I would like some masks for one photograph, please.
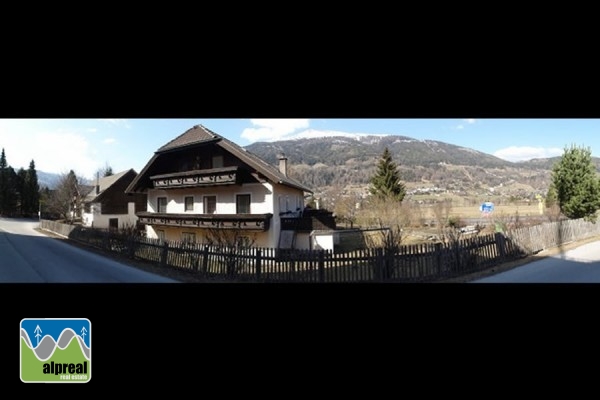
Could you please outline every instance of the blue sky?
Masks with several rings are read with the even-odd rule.
[[[231,119],[0,119],[0,147],[5,149],[8,164],[15,168],[27,168],[31,160],[35,161],[37,171],[66,174],[71,169],[81,176],[92,180],[98,170],[109,164],[115,173],[132,168],[139,172],[158,148],[195,125],[201,124],[241,146],[245,146],[257,141],[281,140],[299,137],[319,137],[337,135],[400,135],[422,140],[436,140],[474,149],[511,161],[561,155],[565,146],[575,145],[589,147],[594,156],[600,156],[600,119],[376,119]]]
[[[88,347],[90,347],[90,334],[91,324],[89,320],[85,319],[25,319],[21,321],[21,328],[26,330],[34,347],[38,345],[38,340],[35,330],[38,325],[41,329],[39,340],[40,341],[47,335],[52,336],[56,342],[65,328],[69,328],[73,329],[75,333],[81,336]],[[84,336],[82,330],[85,326],[85,334]]]

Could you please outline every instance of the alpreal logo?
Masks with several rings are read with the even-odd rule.
[[[20,322],[20,376],[22,381],[26,383],[82,383],[89,382],[91,378],[91,323],[89,319],[81,318],[68,319],[64,318],[44,318],[40,319],[26,318]]]

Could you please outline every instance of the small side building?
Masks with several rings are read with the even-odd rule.
[[[105,177],[99,178],[86,196],[84,202],[84,211],[82,217],[82,222],[84,226],[104,229],[119,229],[137,226],[138,220],[136,213],[146,211],[147,207],[147,196],[142,193],[127,194],[125,190],[137,176],[137,171],[130,169],[125,171]]]

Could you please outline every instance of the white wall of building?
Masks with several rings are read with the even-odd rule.
[[[135,226],[139,218],[135,214],[135,202],[128,202],[128,214],[101,214],[101,203],[93,203],[91,206],[91,213],[83,213],[82,221],[84,226],[104,229],[108,229],[109,225],[109,219],[118,218],[118,227],[123,228],[129,226]]]
[[[185,208],[184,198],[188,196],[194,197],[194,210],[189,214],[204,214],[204,209],[203,200],[204,196],[217,196],[217,214],[236,214],[236,195],[241,194],[250,194],[251,198],[251,214],[258,214],[273,213],[272,191],[269,184],[256,184],[203,188],[194,188],[162,190],[152,189],[148,191],[148,212],[157,212],[157,197],[167,197],[167,213],[186,213]]]
[[[329,250],[333,251],[334,247],[334,233],[313,234],[314,233],[311,235],[312,239],[312,249],[317,250]]]
[[[216,214],[236,214],[236,194],[251,194],[251,214],[273,214],[268,232],[247,232],[254,238],[256,247],[268,247],[273,248],[278,247],[281,223],[279,213],[288,211],[296,213],[297,209],[303,210],[304,204],[304,192],[299,190],[280,185],[273,185],[269,183],[254,183],[242,185],[202,188],[171,189],[167,190],[149,189],[148,194],[148,204],[147,208],[149,212],[157,212],[157,197],[167,197],[167,213],[182,214],[204,214],[203,196],[212,195],[217,196]],[[156,230],[163,230],[166,240],[181,240],[181,228],[165,228],[147,226],[147,237],[158,238],[159,236]],[[194,210],[186,212],[184,198],[188,196],[194,196]],[[201,239],[206,232],[201,229],[195,229],[197,241],[202,241]],[[303,239],[302,244],[308,248],[308,239]],[[195,231],[186,228],[190,233]]]

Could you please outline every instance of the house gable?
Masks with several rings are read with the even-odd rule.
[[[158,149],[150,160],[140,173],[126,189],[127,193],[141,193],[153,188],[157,187],[157,179],[170,178],[176,179],[188,177],[189,185],[193,186],[193,179],[199,180],[203,175],[217,173],[219,168],[236,168],[234,177],[230,178],[229,184],[237,184],[269,181],[275,183],[289,186],[306,192],[313,193],[310,189],[295,180],[288,177],[273,166],[237,145],[202,126],[197,125]],[[215,166],[215,159],[219,159],[219,164]],[[166,186],[171,183],[163,181]]]
[[[135,209],[139,211],[145,211],[147,207],[147,200],[145,194],[127,194],[125,190],[137,175],[136,170],[131,169],[106,177],[100,178],[96,183],[96,185],[86,197],[85,202],[88,205],[95,203],[101,204],[101,214],[128,214],[128,203],[132,202],[135,203]]]

